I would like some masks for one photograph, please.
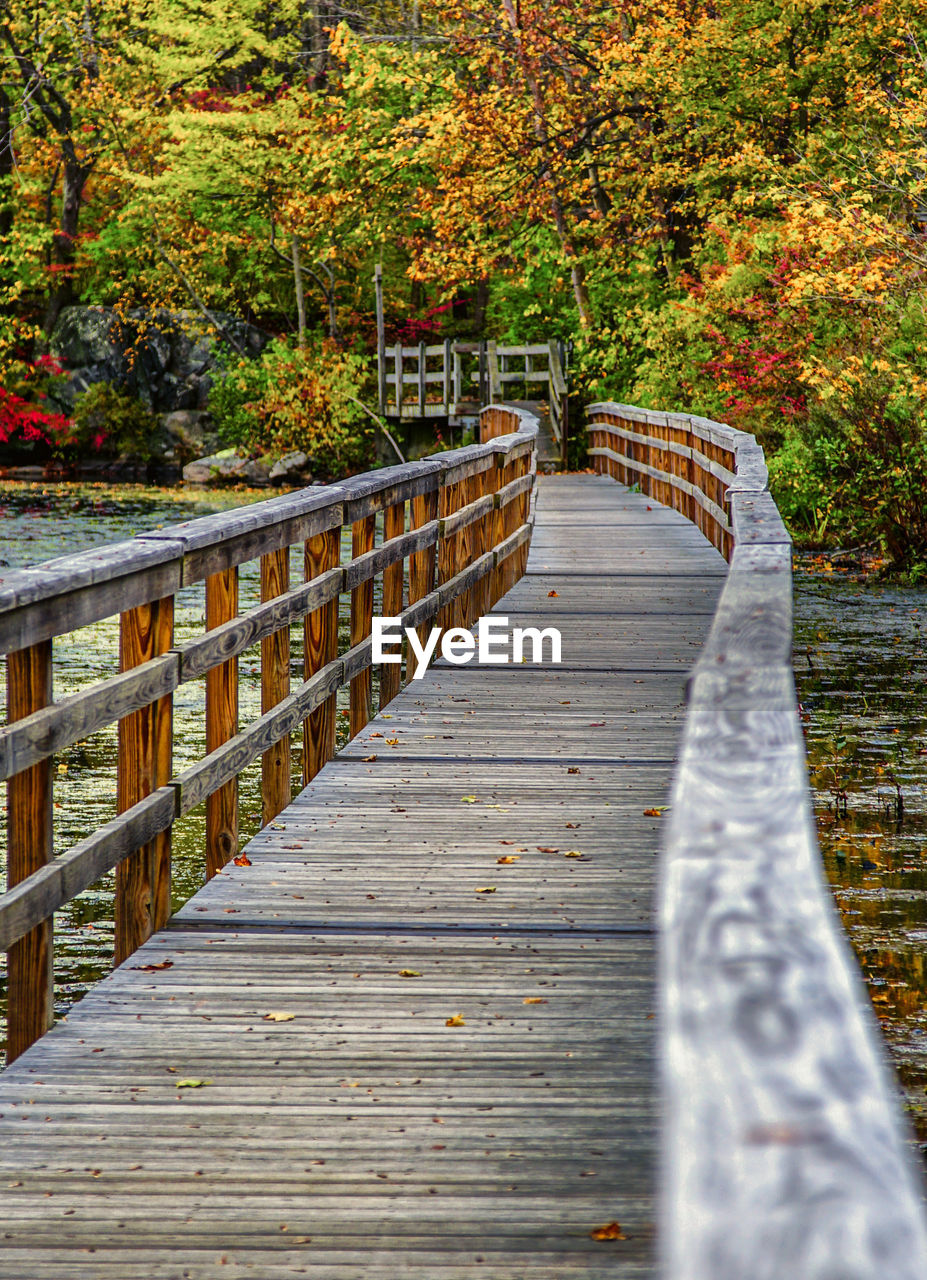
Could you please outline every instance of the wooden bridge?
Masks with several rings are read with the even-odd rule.
[[[500,404],[483,411],[479,445],[186,524],[0,578],[0,649],[8,653],[10,724],[0,734],[0,775],[9,779],[10,886],[0,901],[0,947],[9,949],[10,1066],[0,1078],[0,1277],[39,1280],[276,1277],[543,1280],[664,1275],[669,1280],[915,1280],[927,1265],[923,1201],[877,1033],[819,871],[791,673],[790,550],[753,438],[697,418],[602,403],[589,409],[590,474],[535,477],[536,421]],[[517,626],[560,629],[563,662],[436,666],[403,689],[398,665],[381,667],[377,716],[371,713],[373,608],[410,626],[470,626],[493,610]],[[118,868],[117,932],[120,966],[51,1031],[51,913],[113,866]],[[58,857],[52,845],[52,753],[119,719],[119,817]],[[53,638],[117,611],[122,614],[121,672],[58,704],[52,700]],[[207,804],[206,887],[169,920],[170,830],[177,816]],[[207,755],[176,777],[171,774],[171,696],[206,672]],[[238,852],[236,777],[259,754],[264,764],[264,829]],[[238,656],[261,643],[263,714],[240,729],[236,701]],[[207,632],[179,646],[172,635],[172,595],[203,582]],[[238,615],[237,567],[260,556],[263,603]],[[335,693],[349,686],[351,743],[334,754]],[[302,732],[305,789],[290,801],[290,735]],[[304,671],[290,689],[291,626],[304,627]],[[350,639],[339,643],[339,599],[349,614]],[[297,554],[304,582],[290,585]]]

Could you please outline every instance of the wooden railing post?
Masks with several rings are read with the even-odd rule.
[[[304,624],[305,679],[336,658],[338,649],[338,595],[305,617]],[[304,723],[303,780],[306,785],[335,753],[336,694],[332,693],[321,705],[311,712]],[[338,567],[340,561],[341,525],[307,539],[304,552],[305,578],[307,582],[325,571]]]
[[[290,627],[284,627],[261,640],[261,700],[262,714],[268,712],[289,694]],[[284,736],[262,754],[262,821],[265,826],[291,802],[291,757],[289,736]],[[289,590],[289,546],[261,555],[261,601],[267,602]]]
[[[401,418],[404,393],[403,376],[403,349],[401,343],[396,343],[394,347],[395,391],[395,401],[396,415]]]
[[[115,921],[115,962],[118,966],[171,917],[171,831],[164,831],[119,863],[116,873]],[[172,771],[172,699],[170,694],[119,720],[119,755],[117,771],[117,809],[121,814],[168,781]],[[174,597],[167,597],[122,613],[120,631],[120,667],[124,672],[168,651],[173,645]]]
[[[8,954],[8,1008],[7,1059],[10,1063],[49,1029],[53,1022],[53,922],[49,917],[14,944]],[[53,789],[50,758],[44,760],[10,778],[8,785],[8,843],[7,888],[12,887],[53,859]],[[48,639],[7,656],[8,721],[19,720],[52,703],[52,643]]]
[[[410,605],[425,597],[435,588],[436,546],[432,545],[409,556],[409,584],[408,601]],[[433,491],[412,498],[410,505],[410,529],[419,528],[437,518],[439,506],[439,490],[437,486]],[[434,619],[430,619],[416,627],[419,643],[423,646]]]
[[[452,412],[452,369],[453,365],[452,344],[450,339],[445,339],[443,346],[442,385],[442,398],[445,413],[450,416]]]
[[[213,752],[238,733],[238,709],[239,669],[237,656],[218,666],[209,669],[206,674],[206,751]],[[206,874],[209,879],[238,853],[238,781],[236,777],[206,798]],[[211,630],[235,618],[238,613],[238,568],[234,566],[207,577],[205,585],[206,629]]]
[[[382,616],[399,616],[403,607],[403,593],[404,561],[400,560],[383,569],[382,594]],[[402,664],[385,663],[380,667],[379,706],[381,710],[396,696],[401,686]],[[405,500],[385,508],[383,541],[403,536],[405,529]]]
[[[369,578],[351,591],[350,643],[353,647],[368,638],[372,631],[374,588],[373,579]],[[350,690],[349,732],[352,739],[368,723],[371,713],[372,672],[369,666],[351,679]],[[376,518],[373,513],[354,522],[352,528],[352,556],[356,557],[374,549]]]

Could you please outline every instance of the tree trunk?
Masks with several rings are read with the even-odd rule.
[[[43,324],[46,335],[50,335],[62,310],[73,303],[76,296],[74,288],[75,250],[83,192],[92,170],[92,165],[83,165],[67,155],[64,160],[61,217],[60,228],[53,234],[52,253],[53,283]]]
[[[292,257],[294,276],[297,312],[298,334],[298,347],[302,350],[305,346],[306,324],[305,301],[299,239],[297,235],[293,233],[291,239]]]

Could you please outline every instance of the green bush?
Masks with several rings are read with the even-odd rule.
[[[371,465],[375,456],[372,422],[357,402],[362,399],[368,362],[326,340],[304,349],[294,348],[278,339],[269,345],[260,360],[229,361],[223,378],[217,380],[210,395],[209,406],[222,441],[252,455],[283,454],[298,450],[308,454],[314,474],[320,478],[337,478]]]
[[[155,416],[137,399],[108,383],[102,382],[94,384],[78,398],[75,404],[71,429],[61,440],[61,452],[83,456],[94,453],[106,456],[133,455],[145,458],[151,457],[153,437],[158,425]]]

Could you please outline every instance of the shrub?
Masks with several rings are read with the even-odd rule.
[[[129,454],[147,458],[151,456],[153,435],[157,427],[157,419],[140,401],[110,384],[103,382],[94,384],[76,400],[71,430],[61,442],[62,451],[71,454],[84,455],[94,453],[110,456]]]
[[[225,376],[214,385],[208,403],[221,439],[252,454],[284,454],[297,450],[309,455],[315,474],[321,478],[336,478],[370,465],[374,457],[373,434],[367,416],[357,403],[362,395],[367,361],[326,340],[311,348],[297,349],[278,339],[270,344],[259,361],[243,360],[228,364]]]
[[[60,367],[51,357],[41,356],[33,363],[16,360],[7,372],[7,386],[0,388],[0,445],[13,453],[37,453],[41,456],[46,456],[55,449],[71,429],[70,419],[47,408],[48,389],[60,373]]]

